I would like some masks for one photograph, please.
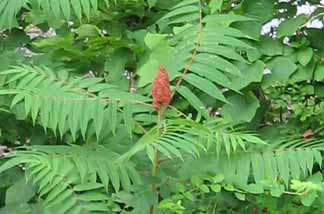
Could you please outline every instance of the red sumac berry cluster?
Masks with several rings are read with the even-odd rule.
[[[160,65],[158,70],[157,75],[153,83],[152,94],[153,100],[153,104],[155,109],[158,110],[162,107],[160,106],[168,106],[171,101],[171,92],[170,88],[169,77],[167,72],[164,66]]]

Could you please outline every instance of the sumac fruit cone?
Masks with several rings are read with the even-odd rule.
[[[303,135],[304,138],[310,138],[314,136],[314,134],[312,130],[310,129],[306,131],[305,131]]]
[[[153,104],[155,109],[158,110],[162,107],[160,106],[166,106],[170,104],[171,100],[171,92],[170,88],[169,77],[167,72],[164,66],[160,65],[158,70],[157,75],[153,83],[152,94],[153,100]]]

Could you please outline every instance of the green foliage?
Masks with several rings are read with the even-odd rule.
[[[281,23],[278,28],[278,37],[288,36],[292,36],[298,29],[308,21],[308,19],[306,15],[301,15],[297,17],[292,19],[286,20],[286,21]]]
[[[6,0],[1,3],[0,8],[1,15],[0,26],[10,27],[14,27],[16,22],[16,17],[23,8],[30,9],[39,9],[46,14],[55,18],[63,17],[67,20],[71,20],[71,14],[75,15],[80,21],[83,16],[86,16],[89,20],[92,11],[98,11],[98,0],[63,0],[53,1],[55,0],[45,1],[26,0],[20,1],[8,1]],[[110,5],[109,0],[105,0],[104,2],[108,8]]]
[[[76,133],[79,129],[84,137],[86,132],[89,122],[93,122],[97,136],[98,138],[102,129],[104,121],[104,114],[109,112],[109,118],[116,118],[118,113],[119,103],[123,106],[124,120],[126,126],[130,126],[131,109],[127,108],[127,102],[139,103],[145,100],[145,97],[131,95],[126,92],[120,91],[113,86],[108,84],[103,84],[103,78],[68,77],[68,71],[62,70],[57,75],[51,70],[47,68],[25,66],[21,67],[15,67],[0,74],[6,75],[7,80],[3,83],[6,85],[14,85],[14,89],[10,86],[6,89],[2,90],[0,94],[16,94],[12,101],[11,108],[23,101],[24,101],[24,108],[26,115],[30,114],[34,123],[40,114],[40,122],[44,128],[51,128],[54,132],[58,129],[61,136],[69,129],[74,140],[76,137]],[[118,119],[112,119],[113,122]],[[114,127],[116,124],[109,126]],[[113,95],[118,94],[118,97]]]
[[[141,182],[139,175],[131,163],[120,165],[116,163],[118,154],[103,147],[97,146],[79,146],[74,145],[70,146],[37,146],[28,148],[28,151],[19,151],[7,162],[1,166],[0,172],[21,164],[25,164],[25,172],[27,180],[38,186],[37,192],[40,197],[44,196],[44,206],[61,213],[88,213],[98,211],[106,211],[108,207],[107,201],[109,197],[106,192],[111,187],[117,192],[121,187],[128,189],[131,184],[140,184]],[[96,182],[98,177],[100,183]]]
[[[307,14],[299,14],[298,9],[307,1],[244,0],[237,1],[223,0],[104,0],[3,0],[0,4],[0,121],[0,213],[41,213],[79,214],[84,213],[149,214],[240,213],[323,213],[323,180],[322,171],[324,108],[323,30],[312,27],[312,23],[323,23],[323,9],[317,0],[306,2],[317,9]],[[164,65],[169,75],[172,99],[170,104],[157,111],[152,106],[151,90],[159,65]],[[269,28],[265,28],[274,20],[279,22]]]

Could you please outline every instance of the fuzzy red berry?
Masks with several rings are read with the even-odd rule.
[[[153,104],[155,109],[158,110],[162,107],[160,106],[168,106],[171,101],[171,93],[169,81],[169,77],[167,72],[165,68],[161,65],[160,65],[158,70],[157,75],[153,83],[152,94],[153,100]]]
[[[253,208],[251,212],[251,214],[258,214],[258,209],[257,208]]]

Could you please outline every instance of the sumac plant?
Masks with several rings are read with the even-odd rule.
[[[324,143],[324,60],[323,1],[285,0],[90,0],[0,0],[0,213],[17,214],[89,214],[93,213],[140,214],[289,213],[324,213],[322,162]]]

